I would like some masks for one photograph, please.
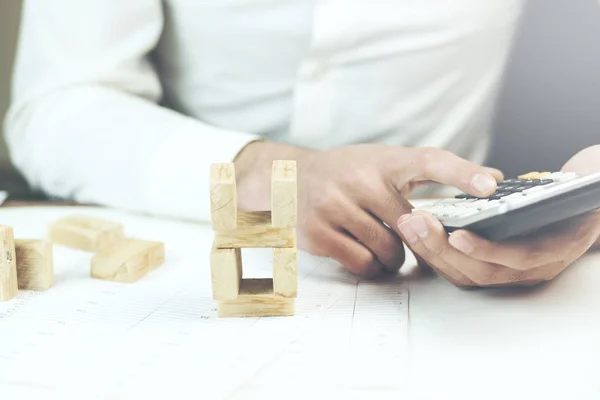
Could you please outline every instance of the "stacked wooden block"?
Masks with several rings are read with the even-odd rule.
[[[297,212],[297,174],[295,161],[277,161],[273,162],[271,186],[271,211],[238,212],[235,168],[233,163],[214,164],[211,170],[210,185],[212,225],[215,235],[210,259],[213,297],[218,303],[218,315],[222,317],[267,316],[280,316],[293,315],[295,310],[295,299],[297,295],[297,243],[296,234]],[[241,254],[242,248],[272,248],[273,278],[261,279],[244,278]]]
[[[46,239],[15,239],[12,227],[0,225],[0,301],[6,301],[15,297],[19,290],[48,290],[54,283],[53,244],[57,244],[72,248],[95,253],[91,261],[90,272],[92,278],[129,283],[136,281],[164,262],[164,243],[124,237],[121,223],[95,218],[76,215],[62,218],[49,225]]]

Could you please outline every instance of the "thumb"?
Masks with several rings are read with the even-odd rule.
[[[409,154],[404,173],[404,182],[398,182],[401,186],[397,188],[401,190],[404,185],[411,182],[427,180],[454,187],[466,193],[479,197],[487,197],[496,191],[497,183],[503,179],[503,174],[497,169],[482,166],[462,158],[446,150],[435,148],[413,148]]]

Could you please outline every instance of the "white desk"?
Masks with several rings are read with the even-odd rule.
[[[318,387],[318,383],[337,380],[348,386],[361,387],[361,380],[378,385],[342,393],[339,398],[399,399],[600,399],[600,290],[600,254],[588,255],[549,285],[528,290],[459,290],[436,276],[420,276],[411,256],[401,276],[395,281],[379,283],[382,295],[371,292],[372,303],[364,315],[373,324],[381,323],[381,337],[368,339],[386,342],[391,358],[374,345],[372,357],[349,355],[332,348],[348,339],[337,336],[339,325],[328,325],[336,316],[323,318],[324,328],[309,330],[323,336],[319,343],[332,351],[324,358],[325,348],[287,349],[290,361],[298,351],[306,357],[292,370],[285,372],[286,366],[272,361],[288,344],[283,336],[295,328],[308,330],[306,321],[281,318],[236,320],[214,318],[214,301],[206,294],[211,292],[208,258],[212,235],[210,227],[93,208],[0,208],[0,223],[13,226],[16,237],[44,237],[46,225],[59,216],[75,212],[115,219],[125,224],[127,235],[165,241],[167,258],[165,265],[132,286],[89,279],[88,254],[56,249],[56,284],[50,291],[39,294],[32,301],[61,305],[39,316],[27,312],[27,300],[13,316],[0,318],[0,399],[44,398],[112,399],[123,393],[155,398],[165,395],[199,399],[244,398],[305,398],[306,393],[336,394]],[[310,276],[323,284],[307,287],[300,280],[300,295],[309,307],[320,291],[333,281],[340,283],[335,290],[354,290],[357,282],[328,261],[300,254],[300,278]],[[267,253],[253,252],[244,258],[245,267],[257,276],[268,276],[271,265]],[[247,371],[235,370],[241,359],[263,356],[271,350],[273,358],[262,366],[243,361]],[[407,332],[383,320],[383,313],[397,312]],[[227,386],[247,372],[247,385],[239,391]],[[77,325],[68,331],[60,322],[67,319]],[[40,333],[41,320],[56,323]],[[277,371],[287,382],[284,387],[277,386]],[[216,337],[230,346],[210,346]],[[396,307],[400,300],[409,300],[409,308]],[[116,292],[119,302],[109,300]],[[254,322],[259,329],[247,329]],[[18,346],[4,345],[17,340]],[[85,315],[94,315],[92,324]],[[136,319],[135,327],[126,325]]]

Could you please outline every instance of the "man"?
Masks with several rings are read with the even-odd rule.
[[[296,159],[299,166],[299,237],[301,249],[337,260],[353,273],[371,277],[385,270],[397,270],[404,261],[403,241],[417,256],[457,285],[478,286],[536,282],[552,278],[591,247],[600,234],[598,214],[563,225],[554,233],[517,243],[488,243],[462,231],[447,237],[436,220],[422,213],[410,216],[409,194],[415,189],[433,182],[481,196],[493,193],[501,172],[480,166],[485,162],[495,98],[523,4],[521,0],[331,1],[191,0],[72,1],[37,2],[25,1],[14,79],[13,103],[6,120],[6,133],[13,160],[33,186],[55,196],[149,213],[205,221],[209,218],[208,172],[211,163],[235,160],[241,209],[268,209],[270,164],[273,159]],[[591,166],[599,171],[597,146],[575,156],[565,168],[579,172]]]

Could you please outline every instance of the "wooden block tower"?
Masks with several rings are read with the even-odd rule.
[[[235,169],[233,163],[213,164],[211,168],[210,189],[212,224],[215,235],[210,259],[213,297],[218,303],[218,316],[223,317],[268,316],[288,316],[294,314],[297,294],[297,245],[296,234],[297,212],[297,173],[295,161],[277,160],[272,164],[271,197],[271,211],[238,212]],[[273,278],[261,279],[244,279],[241,255],[242,248],[272,248]]]

